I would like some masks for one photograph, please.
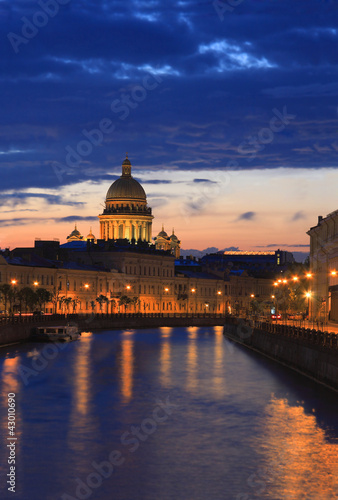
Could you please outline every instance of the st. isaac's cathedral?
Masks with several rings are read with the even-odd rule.
[[[63,244],[55,240],[35,240],[34,247],[17,248],[0,256],[0,283],[14,283],[17,290],[26,287],[43,287],[52,294],[53,301],[44,305],[44,312],[50,313],[73,312],[83,313],[100,312],[110,313],[123,312],[180,314],[209,313],[223,313],[231,308],[228,294],[230,287],[224,273],[216,274],[203,270],[194,262],[196,268],[187,266],[180,257],[180,241],[173,231],[170,236],[163,227],[156,237],[152,237],[153,216],[143,187],[132,175],[132,166],[127,156],[122,164],[121,176],[112,183],[107,192],[102,213],[98,215],[100,227],[99,235],[91,227],[87,236],[83,236],[76,225]]]
[[[142,186],[131,174],[132,166],[127,154],[122,164],[122,174],[110,187],[106,195],[104,212],[99,215],[100,227],[100,240],[109,241],[123,242],[131,244],[151,244],[152,240],[152,221],[154,217],[152,214],[152,210],[147,204],[146,194]],[[162,229],[154,239],[156,250],[168,251],[178,259],[180,255],[180,242],[173,230],[170,236],[165,232],[162,224]],[[88,237],[84,238],[76,227],[67,238],[67,242],[82,241],[90,241],[96,243],[96,238],[93,234],[91,228]]]

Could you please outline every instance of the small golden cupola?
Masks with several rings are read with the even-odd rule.
[[[74,229],[66,239],[68,240],[66,241],[83,241],[84,239],[84,238],[78,230],[77,227],[76,223]]]

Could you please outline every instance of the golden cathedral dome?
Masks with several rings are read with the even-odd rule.
[[[146,194],[143,188],[139,182],[131,176],[131,164],[127,155],[122,164],[122,175],[112,184],[108,190],[106,197],[106,201],[117,201],[122,200],[146,203]]]
[[[79,240],[83,240],[83,237],[79,231],[78,232],[77,226],[75,223],[75,227],[74,229],[66,239],[69,241]]]
[[[88,240],[91,241],[95,241],[95,242],[97,241],[96,238],[92,232],[92,228],[90,226],[90,231],[86,238],[87,242]]]
[[[174,229],[173,227],[172,233],[170,237],[170,238],[172,241],[179,242],[178,238],[177,237],[174,233]]]
[[[168,234],[164,231],[164,226],[162,223],[162,230],[158,233],[157,238],[168,238]]]

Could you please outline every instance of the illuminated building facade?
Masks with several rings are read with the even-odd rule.
[[[326,320],[338,321],[338,209],[325,217],[319,216],[317,225],[311,228],[307,233],[310,237],[310,266],[312,274],[312,286],[311,295],[309,298],[310,316],[319,321],[328,321]]]
[[[55,262],[40,259],[25,262],[0,256],[0,284],[9,284],[14,290],[18,291],[26,287],[35,288],[44,288],[53,294],[53,300],[43,306],[46,313],[81,313],[102,312],[106,313],[129,312],[178,314],[211,313],[223,313],[225,309],[224,281],[210,276],[198,277],[175,276],[174,261],[171,256],[156,257],[152,255],[142,255],[123,252],[115,256],[123,272],[116,267],[108,270],[94,266],[83,265],[72,262],[60,263],[60,267],[56,267]],[[100,296],[107,298],[101,304],[96,299]],[[19,304],[16,298],[15,304],[17,309]]]

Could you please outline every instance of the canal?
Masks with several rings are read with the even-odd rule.
[[[1,424],[0,498],[22,500],[72,500],[76,499],[129,500],[242,500],[260,499],[281,500],[333,500],[338,498],[338,402],[337,394],[274,362],[233,343],[223,336],[221,327],[162,328],[155,329],[114,331],[83,334],[79,341],[61,345],[29,343],[0,348]],[[15,432],[9,437],[8,422],[8,394],[15,394]],[[15,457],[15,470],[11,471],[15,484],[15,495],[10,490],[8,457]]]

